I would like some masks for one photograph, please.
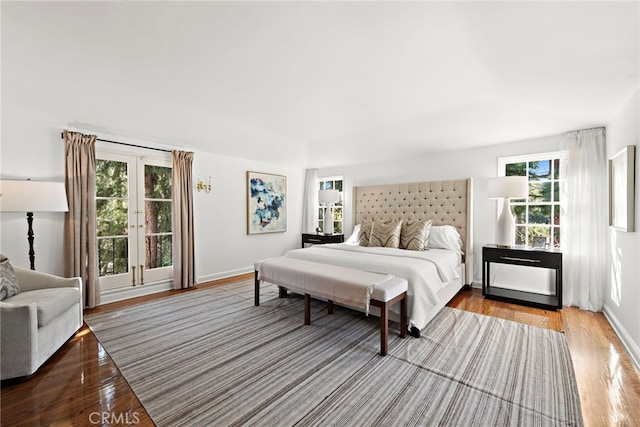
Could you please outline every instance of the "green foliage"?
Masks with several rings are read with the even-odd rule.
[[[129,236],[129,217],[128,170],[126,162],[98,159],[96,163],[96,201],[97,225],[99,240],[98,244],[100,276],[127,273],[129,264],[128,242]],[[151,268],[172,265],[171,231],[172,227],[172,172],[171,168],[151,165],[144,165],[145,213],[146,268]],[[159,236],[155,233],[169,233]]]

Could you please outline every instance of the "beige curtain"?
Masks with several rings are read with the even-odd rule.
[[[88,309],[100,304],[99,278],[97,244],[95,196],[96,192],[96,176],[95,135],[84,135],[80,133],[64,130],[63,134],[66,147],[65,182],[69,211],[65,214],[64,233],[64,243],[65,275],[69,277],[82,277],[85,305]]]
[[[172,184],[172,201],[173,209],[172,213],[173,249],[173,277],[174,289],[188,288],[195,285],[194,231],[193,208],[193,187],[192,166],[194,153],[173,150]]]

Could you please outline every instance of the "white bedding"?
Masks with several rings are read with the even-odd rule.
[[[410,326],[422,329],[427,321],[427,314],[439,301],[436,293],[449,282],[460,279],[457,268],[460,263],[460,255],[453,251],[442,249],[431,249],[421,252],[390,248],[372,247],[364,247],[346,244],[324,244],[302,249],[297,249],[287,252],[285,256],[299,259],[352,268],[378,273],[389,274],[406,279],[408,283],[408,290],[407,307]]]

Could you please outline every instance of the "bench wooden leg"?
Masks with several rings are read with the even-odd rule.
[[[279,286],[279,298],[286,298],[287,296],[287,289],[283,287]]]
[[[304,323],[306,325],[310,325],[310,302],[311,298],[309,294],[305,294],[304,297],[305,316]]]
[[[255,276],[254,274],[255,279],[254,288],[254,302],[255,306],[259,306],[260,302],[260,296],[259,289],[260,281],[258,277],[258,271],[255,271]]]
[[[401,322],[400,329],[401,330],[400,335],[401,338],[406,338],[408,325],[407,324],[407,302],[406,293],[405,291],[404,296],[400,302],[401,302],[401,314],[400,318]]]
[[[388,352],[388,305],[386,301],[380,309],[381,322],[380,329],[380,353],[382,356],[386,356]]]
[[[328,300],[328,314],[333,314],[334,306],[333,307],[333,302],[332,300]]]

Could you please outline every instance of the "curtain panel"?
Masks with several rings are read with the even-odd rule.
[[[193,199],[193,181],[192,166],[194,153],[173,150],[172,155],[173,159],[172,176],[172,223],[173,239],[172,243],[173,257],[173,277],[174,289],[188,288],[195,285],[194,228]]]
[[[80,133],[63,130],[63,136],[65,143],[65,182],[69,211],[65,214],[64,229],[64,244],[65,276],[70,277],[82,277],[85,308],[92,308],[100,304],[100,297],[97,241],[97,225],[95,200],[96,188],[96,174],[95,135],[84,135]]]
[[[318,169],[307,169],[306,172],[303,208],[303,232],[308,233],[314,233],[318,225],[318,177]]]
[[[607,166],[604,128],[596,128],[566,133],[564,140],[568,155],[561,174],[565,179],[565,183],[561,201],[561,213],[566,220],[561,243],[563,255],[563,305],[573,306],[592,311],[601,311],[603,307],[606,282],[606,260],[603,254],[606,246],[608,225]]]

